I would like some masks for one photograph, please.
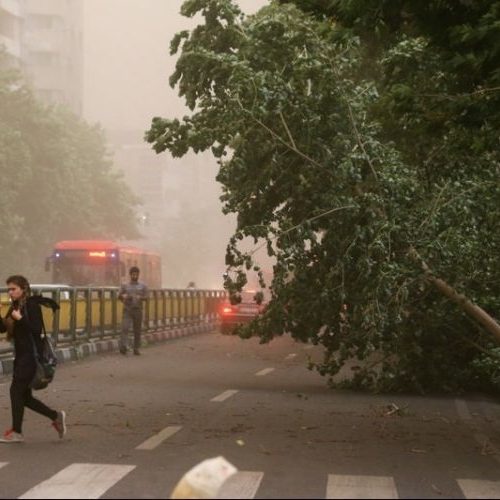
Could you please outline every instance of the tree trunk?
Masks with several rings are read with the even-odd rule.
[[[459,293],[444,281],[441,279],[435,277],[429,272],[427,273],[427,279],[441,292],[451,300],[459,305],[459,307],[480,324],[490,333],[495,336],[498,342],[500,343],[500,325],[487,313],[481,308],[472,302],[464,295]]]
[[[422,259],[415,249],[411,249],[410,254],[413,258],[419,261],[425,273],[426,277],[438,290],[455,303],[466,313],[470,316],[496,338],[500,344],[500,326],[497,321],[481,308],[468,299],[465,295],[459,293],[452,287],[443,280],[435,277],[427,265]]]

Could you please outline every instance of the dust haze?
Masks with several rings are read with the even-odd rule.
[[[106,133],[117,169],[122,170],[129,185],[142,201],[138,214],[143,238],[132,243],[161,252],[163,287],[182,288],[194,280],[197,288],[221,289],[225,247],[235,225],[234,217],[224,216],[221,211],[220,188],[215,180],[217,166],[211,155],[189,155],[181,159],[173,159],[167,152],[157,156],[143,140],[144,131],[148,129],[154,116],[180,117],[188,111],[174,89],[170,88],[167,80],[175,68],[175,57],[169,55],[170,40],[176,32],[194,27],[197,21],[179,15],[182,0],[84,0],[84,118],[91,123],[100,123]],[[267,4],[268,0],[238,0],[238,4],[245,14],[250,14]]]

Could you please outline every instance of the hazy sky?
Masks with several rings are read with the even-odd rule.
[[[183,104],[168,84],[168,78],[174,70],[175,58],[169,55],[169,42],[177,31],[193,26],[193,21],[178,14],[183,0],[84,0],[85,17],[84,40],[85,73],[84,90],[84,117],[91,122],[100,122],[106,129],[147,129],[154,115],[164,116],[172,112],[177,115],[183,111]],[[244,13],[252,13],[269,2],[266,0],[237,0]]]
[[[84,39],[84,118],[91,123],[99,122],[108,131],[119,129],[148,130],[153,116],[180,116],[189,111],[167,81],[174,70],[175,58],[169,55],[170,41],[176,32],[194,27],[196,23],[178,14],[183,0],[83,0],[85,14]],[[164,165],[168,204],[165,209],[169,214],[173,206],[185,207],[193,205],[191,191],[176,187],[184,177],[196,178],[196,184],[203,187],[196,191],[196,202],[191,211],[202,210],[206,236],[199,235],[192,226],[185,229],[186,235],[168,244],[162,251],[164,265],[163,286],[184,287],[188,280],[194,280],[199,287],[222,288],[221,276],[224,270],[225,246],[234,229],[234,217],[222,214],[215,177],[218,167],[210,155],[195,157],[191,154],[181,159],[173,159],[166,153],[161,155]],[[267,4],[269,0],[237,0],[244,13],[250,14]],[[185,245],[192,246],[194,237],[197,245],[205,250],[193,256],[191,251],[188,263],[184,261]],[[138,242],[138,246],[150,246],[159,242],[146,240]],[[115,158],[115,165],[120,169],[125,167]],[[136,192],[145,202],[144,193]],[[144,176],[149,171],[145,167]],[[151,151],[151,157],[157,156]]]

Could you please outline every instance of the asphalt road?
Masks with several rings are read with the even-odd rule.
[[[0,498],[167,498],[185,471],[207,458],[222,456],[239,469],[222,494],[235,498],[500,498],[500,404],[481,397],[463,399],[364,394],[327,389],[324,379],[306,369],[307,356],[319,357],[320,351],[282,337],[268,345],[214,333],[176,339],[163,344],[145,348],[141,357],[107,354],[61,365],[50,389],[36,393],[46,404],[67,411],[68,435],[61,441],[46,419],[27,410],[23,432],[27,441],[21,444],[0,444]],[[0,387],[0,424],[10,428],[9,379],[2,379]]]

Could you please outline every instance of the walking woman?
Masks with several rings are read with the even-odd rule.
[[[2,443],[23,442],[22,428],[25,406],[38,413],[50,419],[60,438],[66,434],[65,412],[53,410],[40,401],[34,398],[29,385],[34,376],[36,369],[34,343],[35,341],[39,353],[42,347],[41,338],[43,321],[41,307],[38,300],[30,295],[30,285],[25,277],[18,275],[13,275],[6,280],[11,304],[4,319],[0,316],[0,332],[7,332],[7,339],[14,341],[15,357],[14,362],[13,377],[10,389],[12,416],[12,428],[6,431],[0,439]]]

